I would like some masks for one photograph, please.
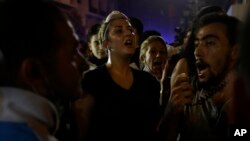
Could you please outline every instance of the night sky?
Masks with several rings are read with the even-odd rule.
[[[174,32],[175,27],[181,26],[180,25],[180,20],[183,16],[183,11],[186,7],[188,2],[193,1],[191,0],[118,0],[118,10],[124,12],[127,16],[131,16],[139,18],[143,23],[144,25],[144,31],[147,30],[156,30],[161,33],[165,40],[169,43],[173,42],[174,41],[175,31]],[[198,0],[198,2],[200,2],[204,4],[215,5],[219,5],[225,8],[225,4],[230,0]]]

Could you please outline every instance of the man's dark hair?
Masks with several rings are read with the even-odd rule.
[[[92,26],[91,27],[89,31],[88,30],[87,38],[87,42],[90,42],[91,41],[91,37],[94,35],[98,34],[99,30],[101,26],[102,25],[98,23],[96,24],[95,24]]]
[[[200,18],[208,14],[217,13],[222,15],[226,15],[226,13],[224,9],[218,6],[212,5],[207,6],[201,7],[195,16],[192,23],[191,27],[193,28],[194,25],[198,22]]]
[[[198,19],[207,14],[216,13],[225,13],[224,9],[218,6],[210,5],[209,6],[205,6],[201,8],[198,12],[196,16],[196,19]]]
[[[135,17],[129,17],[131,25],[136,29],[139,36],[141,36],[143,32],[144,28],[144,26],[141,20]]]
[[[55,30],[58,22],[66,22],[65,18],[61,11],[51,2],[39,0],[26,0],[18,1],[12,0],[8,0],[1,3],[0,6],[0,20],[1,18],[0,27],[0,50],[3,56],[3,62],[1,59],[1,68],[4,68],[7,73],[14,77],[16,77],[11,74],[17,74],[22,61],[27,58],[36,58],[42,60],[49,59],[50,53],[56,50],[56,45],[61,42],[60,36],[58,36]]]
[[[194,28],[194,33],[198,32],[198,31],[200,28],[212,23],[220,23],[225,25],[226,26],[227,34],[226,32],[230,45],[232,46],[236,44],[237,43],[239,30],[240,22],[237,18],[231,16],[223,15],[216,13],[210,13],[212,14],[208,14],[200,18],[197,22]]]

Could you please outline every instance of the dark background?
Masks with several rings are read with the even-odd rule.
[[[236,0],[117,0],[118,4],[118,9],[124,13],[129,16],[133,16],[139,18],[143,22],[144,26],[144,30],[155,30],[159,31],[167,42],[170,43],[174,41],[175,37],[175,28],[178,27],[184,28],[189,25],[193,17],[197,11],[199,9],[203,6],[210,5],[215,5],[223,7],[227,11],[231,3],[238,1]]]

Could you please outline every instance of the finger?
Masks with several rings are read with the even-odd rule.
[[[189,102],[189,101],[184,98],[177,98],[177,96],[173,96],[173,97],[172,101],[170,101],[172,106],[172,110],[176,113],[179,113],[183,111],[185,105],[190,103]]]
[[[184,81],[183,83],[172,88],[171,89],[171,93],[175,94],[176,93],[182,93],[186,91],[193,91],[193,90],[192,86],[188,83],[187,82],[185,83]]]
[[[177,76],[174,81],[173,86],[178,85],[179,85],[184,82],[189,82],[189,78],[186,73],[184,73],[177,75]]]
[[[193,103],[192,102],[193,95],[192,97],[192,95],[188,96],[179,95],[175,95],[175,97],[174,95],[171,101],[171,103],[177,107],[183,106],[182,107],[185,105]]]
[[[178,105],[182,106],[187,104],[191,104],[192,102],[193,97],[194,95],[191,87],[189,86],[191,85],[186,85],[184,88],[183,86],[181,87],[182,86],[176,87],[176,88],[172,90],[172,92],[170,96],[170,100],[173,104],[174,102],[174,105]]]
[[[183,99],[183,103],[184,105],[188,105],[192,104],[193,99],[193,95],[191,96],[187,96]]]

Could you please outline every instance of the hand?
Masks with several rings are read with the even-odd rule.
[[[192,86],[189,81],[189,78],[186,73],[182,73],[178,75],[177,75],[176,79],[173,82],[171,89],[171,93],[169,101],[169,103],[171,106],[171,111],[175,113],[176,114],[181,113],[183,110],[185,105],[193,103],[192,102],[193,94],[193,90]]]

